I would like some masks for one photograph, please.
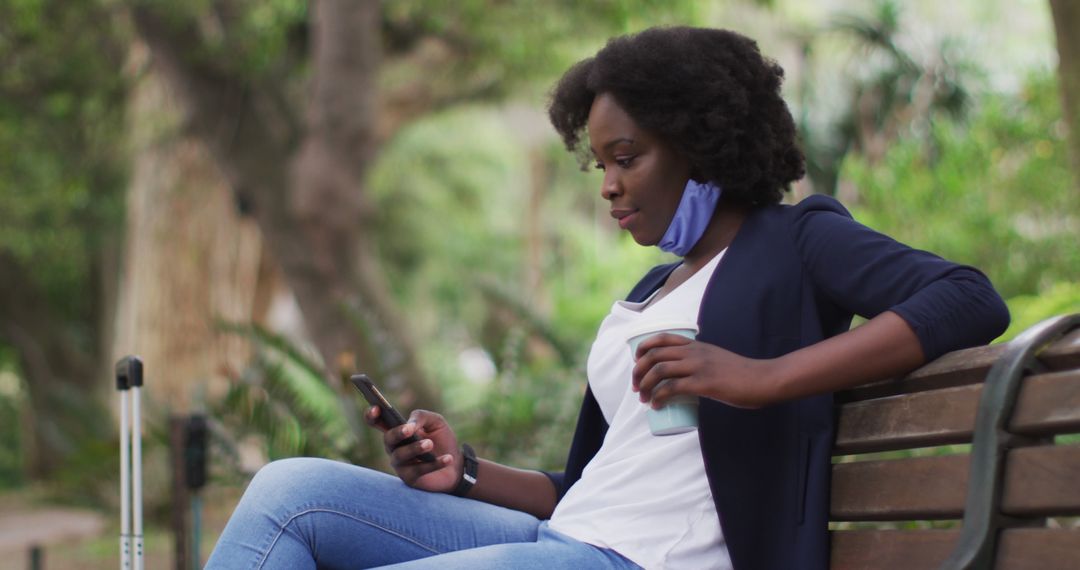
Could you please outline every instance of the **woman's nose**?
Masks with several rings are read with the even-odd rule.
[[[609,201],[622,193],[617,177],[610,171],[605,171],[601,189],[601,197]]]

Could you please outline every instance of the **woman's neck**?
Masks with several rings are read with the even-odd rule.
[[[715,256],[730,245],[749,212],[748,208],[728,206],[721,203],[715,212],[705,232],[699,240],[683,259],[683,264],[690,267],[695,271],[701,269]]]

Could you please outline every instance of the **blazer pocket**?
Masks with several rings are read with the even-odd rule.
[[[796,464],[798,471],[795,478],[796,482],[797,514],[797,524],[802,525],[805,519],[807,492],[810,464],[812,439],[804,437],[799,447],[799,459]]]

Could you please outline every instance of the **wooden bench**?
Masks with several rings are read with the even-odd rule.
[[[1002,568],[1047,570],[1080,567],[1080,518],[1080,493],[1080,438],[1060,435],[1080,433],[1080,314],[1049,318],[1008,343],[950,353],[897,380],[874,384],[840,394],[831,493],[832,563],[834,569]],[[918,449],[922,452],[895,452]]]

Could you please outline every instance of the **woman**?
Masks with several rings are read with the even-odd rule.
[[[988,342],[1007,327],[1008,311],[986,278],[976,270],[903,245],[860,225],[833,199],[814,196],[794,206],[779,205],[783,191],[805,171],[791,116],[779,93],[783,70],[760,54],[754,41],[729,31],[678,27],[653,29],[612,40],[598,54],[569,69],[555,89],[548,113],[570,151],[588,150],[604,177],[600,191],[618,224],[640,244],[676,253],[681,261],[652,269],[602,323],[588,361],[588,387],[564,473],[541,473],[474,459],[439,414],[415,410],[405,426],[385,431],[384,440],[398,478],[339,463],[308,458],[273,462],[256,475],[219,541],[208,567],[356,568],[392,565],[396,568],[828,568],[828,474],[833,431],[832,392],[903,373],[950,350]],[[700,428],[695,432],[663,437],[650,435],[643,413],[679,394],[699,397]],[[654,335],[631,355],[625,345],[627,328],[654,320],[695,319],[701,331],[694,340],[671,334]],[[848,331],[853,313],[869,321]],[[379,428],[378,408],[371,409],[366,420]],[[438,460],[423,464],[416,457],[430,451]],[[415,433],[418,442],[397,447]]]

